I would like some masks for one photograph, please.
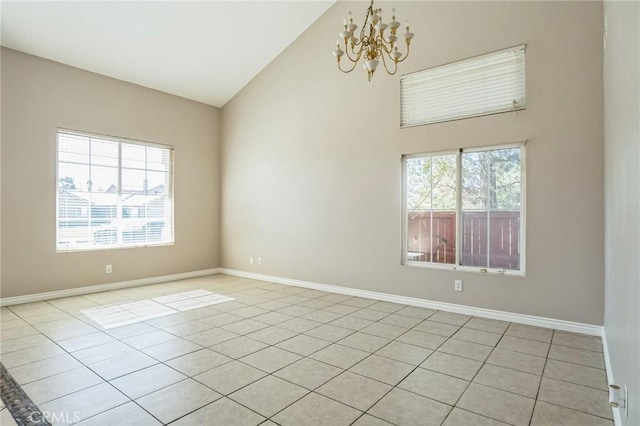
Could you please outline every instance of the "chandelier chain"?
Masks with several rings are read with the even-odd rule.
[[[363,25],[361,30],[360,39],[361,40],[365,39],[364,38],[366,24],[368,21],[368,19],[373,10],[373,0],[372,0],[368,8],[367,9]]]

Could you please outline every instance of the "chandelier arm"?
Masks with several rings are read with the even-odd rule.
[[[384,50],[385,53],[389,54],[392,52],[393,46],[389,45],[388,47],[386,40],[385,41],[383,37],[381,45]]]
[[[406,53],[403,58],[398,60],[397,62],[399,63],[404,61],[405,60],[406,60],[409,55],[410,48],[410,44],[407,44],[407,49]]]
[[[395,75],[397,71],[397,63],[394,62],[396,61],[393,61],[395,65],[393,72],[389,70],[388,66],[385,59],[385,55],[381,55],[382,59],[383,65],[385,69],[389,75]]]
[[[364,44],[357,44],[354,49],[352,46],[351,53],[354,55],[358,58],[360,58],[361,55],[364,47]]]
[[[359,47],[361,48],[363,44],[362,41],[363,40],[360,40],[356,43],[354,43],[351,39],[350,44],[352,46],[352,50],[355,51],[355,47]]]
[[[391,39],[388,37],[396,37],[396,39],[397,40],[393,42],[394,46],[398,40],[398,36],[397,38],[396,35],[396,31],[391,31],[388,36],[383,35],[385,34],[380,34],[380,38],[385,41],[385,43],[391,44]]]
[[[389,39],[383,35],[381,36],[382,38],[385,42],[386,43],[391,44],[391,40]],[[393,35],[392,33],[391,35]],[[395,42],[394,43],[395,45]]]
[[[353,62],[357,62],[360,60],[362,53],[362,45],[360,48],[357,52],[353,49],[352,50],[352,54],[356,55],[355,56],[355,58],[352,57],[347,46],[345,46],[345,53],[348,59]]]
[[[353,67],[350,68],[352,69],[344,70],[342,69],[340,61],[338,61],[338,67],[341,72],[345,73],[349,73],[354,70],[357,65],[357,61],[355,62],[353,62]]]

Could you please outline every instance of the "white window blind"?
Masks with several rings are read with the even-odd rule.
[[[57,136],[57,235],[56,246],[58,251],[92,250],[169,244],[174,242],[173,199],[173,147],[98,135],[93,135],[59,129]]]
[[[525,87],[525,44],[515,47],[414,73],[401,77],[401,127],[407,127],[524,109],[526,100]]]

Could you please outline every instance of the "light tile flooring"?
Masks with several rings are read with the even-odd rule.
[[[306,289],[220,275],[2,308],[1,362],[53,424],[108,425],[332,425],[560,425],[612,425],[601,342],[599,338]],[[141,300],[198,289],[234,297],[232,301],[105,330],[81,313],[82,309]],[[0,415],[3,426],[14,423],[3,405]]]

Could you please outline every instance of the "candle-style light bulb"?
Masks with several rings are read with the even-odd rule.
[[[410,22],[408,18],[405,23],[405,27],[408,32],[410,27]]]

